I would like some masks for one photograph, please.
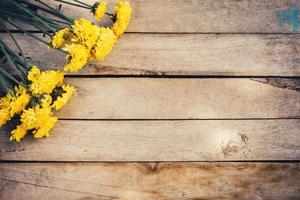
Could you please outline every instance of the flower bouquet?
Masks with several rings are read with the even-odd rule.
[[[108,3],[104,2],[96,2],[92,5],[76,0],[64,1],[66,0],[53,0],[61,4],[58,8],[53,7],[42,0],[37,0],[33,3],[25,0],[0,1],[0,25],[10,37],[18,52],[14,52],[4,41],[0,39],[0,56],[3,61],[0,71],[0,75],[1,89],[6,93],[0,100],[0,126],[12,119],[16,119],[18,125],[11,132],[10,140],[20,141],[28,132],[32,133],[34,138],[39,138],[48,137],[51,130],[59,120],[54,116],[54,112],[60,110],[68,101],[75,91],[75,88],[64,83],[64,72],[76,72],[82,68],[90,61],[102,61],[112,50],[118,39],[126,30],[131,18],[132,9],[129,2],[120,1],[115,4],[115,13],[110,13],[107,11]],[[48,48],[60,51],[64,53],[66,58],[66,63],[63,67],[63,70],[49,70],[43,71],[26,59],[25,55],[10,28],[14,28],[28,36],[34,38],[37,42],[41,42],[48,46]],[[83,18],[77,19],[73,19],[63,14],[60,9],[62,4],[79,7],[91,11],[96,21],[100,21],[106,14],[112,21],[112,25],[108,27],[104,27]],[[40,32],[49,37],[48,41],[41,39],[31,32],[27,31],[16,21],[32,26]],[[14,71],[16,76],[11,75],[9,71]]]

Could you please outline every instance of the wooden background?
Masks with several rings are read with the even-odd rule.
[[[66,81],[77,88],[77,92],[70,102],[58,115],[60,120],[49,138],[38,140],[27,137],[20,144],[8,141],[11,124],[0,128],[0,199],[44,200],[49,199],[78,199],[82,200],[115,199],[141,200],[190,199],[300,199],[300,55],[299,15],[300,1],[296,0],[153,0],[131,0],[133,8],[133,18],[127,33],[122,36],[112,52],[104,62],[90,64],[78,74],[68,75]],[[14,33],[32,62],[45,69],[55,69],[65,63],[63,55],[58,52],[49,52],[46,47],[19,33]],[[82,17],[92,19],[92,15],[86,11],[76,7],[62,6],[63,12],[75,18]],[[9,42],[8,36],[1,32],[0,37]],[[44,36],[27,26],[39,37]],[[53,0],[47,2],[59,6]]]

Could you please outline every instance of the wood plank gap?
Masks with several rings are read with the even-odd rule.
[[[83,119],[77,118],[59,118],[59,120],[66,121],[238,121],[259,120],[291,120],[300,119],[300,115],[299,117],[281,118],[202,118],[186,119],[182,118],[176,119],[100,119],[102,118],[96,119],[89,119],[81,118]]]
[[[154,35],[168,35],[172,34],[181,35],[296,35],[300,34],[299,32],[134,32],[130,31],[132,32],[126,32],[123,34],[141,34],[145,35],[149,34]],[[24,29],[24,31],[26,31],[30,33],[38,33],[43,34],[43,32],[41,31],[30,29]],[[19,34],[17,33],[24,34],[24,32],[20,30],[11,29],[9,32]],[[0,29],[0,33],[7,33],[7,31],[2,29]],[[53,32],[49,30],[48,32],[50,33],[54,33]]]
[[[88,161],[90,160],[84,161],[85,160],[77,161],[67,161],[69,160],[63,161],[59,161],[53,160],[49,161],[39,160],[0,160],[0,164],[3,163],[26,163],[49,164],[53,163],[53,164],[57,163],[66,164],[70,164],[74,163],[79,164],[87,164],[91,163],[102,164],[114,164],[121,163],[119,164],[126,163],[136,163],[140,164],[147,163],[158,163],[156,164],[163,163],[171,163],[175,164],[182,163],[210,163],[208,164],[217,163],[271,163],[269,164],[276,163],[296,163],[294,164],[300,163],[300,160],[219,160],[203,161],[191,160],[187,161],[183,160],[173,161],[138,161],[140,160],[134,161]]]
[[[130,75],[114,74],[109,75],[109,74],[102,75],[100,74],[66,74],[65,77],[76,78],[148,78],[173,79],[171,78],[178,79],[196,79],[200,78],[207,79],[211,78],[212,79],[218,78],[219,79],[240,78],[246,78],[244,79],[255,78],[262,78],[283,79],[300,79],[300,76],[285,76],[273,75],[275,76],[270,75],[266,76],[264,75],[260,76],[238,75],[186,75],[182,74],[182,75],[162,74],[159,75],[155,74],[138,74],[134,75],[134,74]]]

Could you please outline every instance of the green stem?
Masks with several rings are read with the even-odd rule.
[[[3,49],[2,53],[3,52],[10,63],[12,67],[13,66],[17,71],[21,71],[23,73],[12,59],[9,54],[6,50],[6,48],[2,45],[4,44],[0,44],[1,46],[2,51]],[[8,75],[8,79],[9,78],[14,81],[18,84],[19,84],[19,82],[11,76],[4,70],[1,67],[2,71],[5,71],[2,73],[7,73],[4,75]],[[23,82],[26,82],[26,80],[21,74],[21,78]]]
[[[85,6],[81,5],[69,2],[62,0],[55,0],[55,1],[63,3],[74,6],[83,8],[91,10],[90,9],[92,8]]]
[[[22,19],[26,19],[28,21],[25,21],[25,22],[30,24],[34,26],[32,23],[37,22],[38,22],[37,20],[33,19],[31,19],[33,18],[26,15],[21,15],[14,13],[13,12],[13,11],[10,12],[2,9],[2,11],[0,7],[1,13],[1,14],[4,13],[4,15],[2,16],[9,17]],[[62,23],[60,24],[71,25],[68,23],[63,21],[57,20],[50,18],[47,19],[54,22]],[[41,30],[40,28],[39,30]]]
[[[39,38],[31,33],[25,30],[24,30],[12,22],[8,20],[6,22],[10,24],[14,27],[21,31],[25,34],[26,34],[42,43],[50,47],[51,47],[51,45],[43,40]],[[67,52],[61,49],[55,49],[58,50],[64,53],[68,53]]]
[[[12,22],[9,20],[5,21],[10,24],[16,28],[17,28],[24,33],[28,35],[41,42],[49,46],[49,44],[43,40],[37,37],[31,33],[25,30],[24,30],[17,25]]]
[[[5,74],[5,78],[6,77],[15,83],[19,85],[21,83],[17,80],[3,69],[1,67],[0,69],[0,73],[1,71],[4,76]]]
[[[116,15],[109,13],[105,12],[105,14],[112,17]]]
[[[5,43],[1,42],[1,43],[4,47],[9,55],[10,57],[11,55],[11,59],[13,59],[16,63],[17,68],[26,75],[27,71],[27,68],[28,70],[29,66],[27,66],[25,62],[19,58],[16,54],[5,45]],[[21,67],[21,68],[18,67],[18,63]]]
[[[22,29],[18,26],[12,22],[8,20],[5,22],[7,22],[13,26],[17,28],[24,33],[32,37],[42,43],[47,45],[47,46],[51,47],[51,45],[43,40],[37,37],[31,33],[27,31]],[[64,53],[68,53],[67,52],[61,49],[55,49],[58,50]]]
[[[71,25],[73,23],[64,22],[62,21],[49,18],[49,20],[63,24],[67,25]]]
[[[8,82],[10,80],[6,80],[8,79],[4,77],[2,73],[0,73],[0,81],[1,85],[5,90],[6,94],[7,93],[12,90],[13,90],[13,86]]]
[[[14,5],[22,10],[34,18],[39,21],[43,24],[48,28],[53,31],[55,31],[55,28],[54,30],[52,25],[52,27],[47,23],[41,19],[43,17],[38,16],[35,14],[34,14],[29,10],[25,7],[21,5],[19,5],[19,4],[14,1],[16,0],[11,0],[11,1]]]
[[[41,4],[46,7],[46,8],[39,6],[35,4],[30,3],[25,1],[25,2],[23,1],[22,3],[29,5],[35,8],[46,12],[56,17],[58,17],[66,21],[65,23],[67,22],[71,23],[73,21],[67,17],[60,12],[43,2],[39,0],[34,0],[37,2]]]
[[[19,45],[15,38],[11,32],[6,26],[1,18],[0,17],[0,22],[1,20],[2,24],[12,39],[15,44],[17,48],[21,54],[26,65],[26,69],[28,65],[29,67],[29,65],[26,59],[25,55]]]
[[[31,33],[27,31],[24,30],[20,27],[14,23],[8,20],[6,22],[8,23],[14,27],[18,29],[24,33],[35,39],[40,42],[48,46],[50,46],[50,44],[41,39],[37,37]],[[56,49],[64,53],[65,53],[67,52],[61,49]]]
[[[35,0],[40,3],[46,7],[53,11],[52,13],[51,11],[52,15],[54,11],[54,13],[55,13],[61,17],[59,18],[62,18],[69,22],[70,23],[74,22],[73,21],[73,20],[64,15],[60,12],[50,6],[43,2],[39,0]]]
[[[25,75],[27,76],[27,73],[29,66],[25,66],[27,65],[21,60],[20,59],[19,57],[14,54],[11,50],[7,49],[7,50],[9,54],[10,57],[11,55],[11,60],[12,58],[14,62],[15,61],[16,66],[18,69],[19,70]]]
[[[33,26],[39,30],[44,34],[45,34],[50,37],[51,37],[51,34],[47,31],[44,30],[39,26],[33,22],[28,23]]]
[[[88,4],[78,0],[72,0],[74,1],[81,4],[86,6],[92,8],[92,6]]]

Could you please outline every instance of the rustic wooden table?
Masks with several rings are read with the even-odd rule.
[[[130,200],[200,199],[300,199],[300,77],[300,39],[299,30],[300,0],[217,0],[131,0],[134,13],[128,32],[121,38],[111,54],[104,62],[91,64],[79,73],[68,77],[66,81],[77,87],[77,94],[59,114],[60,120],[49,138],[38,140],[28,137],[21,143],[8,142],[10,126],[0,128],[0,199],[44,200],[49,199],[126,199]],[[46,47],[19,33],[15,33],[26,53],[37,65],[46,69],[62,66],[65,61],[63,55],[53,51],[50,55]],[[62,6],[63,12],[76,18],[83,17],[92,18],[91,14],[78,8]],[[8,36],[1,32],[0,37],[8,40]],[[43,37],[39,32],[34,34]]]

